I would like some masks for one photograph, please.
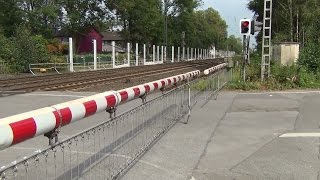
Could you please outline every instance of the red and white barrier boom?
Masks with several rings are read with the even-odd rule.
[[[220,64],[211,68],[204,70],[204,74],[207,75],[211,74],[220,70],[223,69],[228,66],[228,63],[223,63],[221,64]]]
[[[181,81],[194,78],[200,76],[200,71],[193,71],[188,73],[175,76],[148,83],[117,91],[110,91],[87,97],[40,109],[24,113],[1,119],[0,120],[0,150],[4,149],[13,145],[37,136],[51,133],[61,127],[103,111],[114,108],[121,103],[127,102],[152,92],[159,89],[171,86]]]

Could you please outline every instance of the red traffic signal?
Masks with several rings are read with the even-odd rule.
[[[240,20],[240,33],[243,35],[250,35],[251,33],[251,21],[247,19],[244,19]]]
[[[245,21],[243,22],[242,23],[243,27],[249,27],[249,21]]]

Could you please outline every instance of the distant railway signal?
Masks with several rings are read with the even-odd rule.
[[[251,32],[251,20],[247,19],[241,19],[240,22],[240,31],[241,35],[249,35],[251,34],[250,30]]]

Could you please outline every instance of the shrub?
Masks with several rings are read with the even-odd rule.
[[[26,72],[28,69],[28,65],[32,63],[39,63],[48,62],[49,58],[49,55],[47,51],[46,45],[47,41],[40,35],[34,36],[32,36],[29,30],[25,26],[21,26],[17,28],[16,35],[12,40],[12,45],[13,43],[12,50],[13,54],[12,57],[14,57],[7,62],[9,63],[11,70],[12,70],[16,72]]]
[[[300,52],[299,58],[298,60],[298,64],[306,68],[306,70],[315,73],[319,72],[320,68],[320,49],[318,44],[310,43],[309,42]]]
[[[1,34],[0,35],[0,61],[4,61],[8,62],[9,61],[13,58],[13,54],[12,49],[13,51],[13,46],[12,41]]]

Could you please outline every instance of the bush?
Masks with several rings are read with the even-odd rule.
[[[271,69],[271,80],[273,83],[274,84],[281,84],[281,88],[285,88],[283,89],[290,88],[294,88],[298,87],[298,76],[299,70],[298,66],[294,65],[288,66],[283,66],[278,64],[274,64]]]
[[[13,39],[12,37],[12,42],[10,42],[14,45],[11,47],[13,53],[12,57],[8,62],[11,70],[15,72],[24,72],[28,71],[28,65],[34,63],[41,63],[48,62],[49,58],[50,58],[46,47],[46,41],[43,37],[39,35],[35,36],[32,36],[30,31],[25,26],[21,26],[17,28],[16,35]]]
[[[0,61],[4,61],[7,62],[11,61],[11,60],[13,57],[13,46],[12,41],[1,34],[0,35]]]
[[[305,67],[307,71],[313,72],[314,73],[318,73],[320,69],[320,49],[318,44],[310,43],[311,44],[307,44],[300,52],[298,63],[299,65]]]
[[[201,80],[195,84],[193,84],[191,88],[194,90],[203,91],[207,90],[207,87],[208,89],[210,83],[209,80],[205,80],[203,79]]]
[[[266,80],[267,81],[261,82],[260,79],[260,66],[256,58],[253,58],[254,62],[246,68],[247,76],[247,81],[243,82],[240,76],[240,71],[241,67],[234,68],[233,78],[231,82],[229,83],[228,87],[229,89],[252,90],[281,90],[297,88],[320,88],[320,74],[314,65],[318,61],[308,62],[304,62],[304,64],[293,65],[289,66],[284,66],[274,63],[272,64],[271,69],[271,77]],[[311,67],[311,70],[307,69]]]

